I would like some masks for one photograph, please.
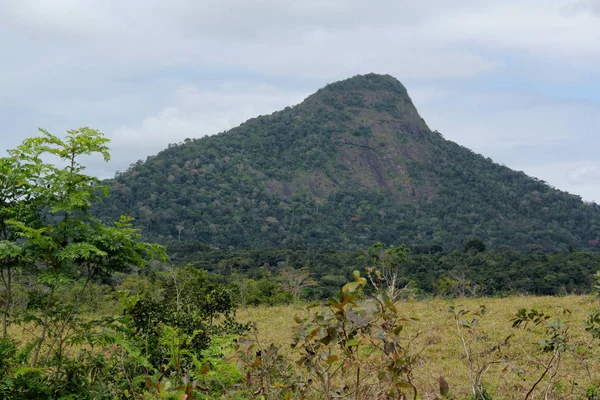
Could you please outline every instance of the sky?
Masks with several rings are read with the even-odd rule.
[[[359,74],[372,72],[393,75],[406,86],[423,119],[447,138],[511,168],[520,170],[590,201],[600,201],[600,0],[422,0],[418,1],[390,0],[169,0],[0,0],[0,150],[14,147],[42,127],[59,136],[66,130],[88,125],[105,133],[111,140],[112,159],[107,165],[98,159],[89,160],[89,173],[108,178],[137,161],[164,149],[168,144],[229,130],[250,118],[297,104],[324,85]]]

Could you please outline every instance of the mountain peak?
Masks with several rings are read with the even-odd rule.
[[[391,122],[390,118],[402,124],[408,130],[414,132],[429,132],[428,128],[419,114],[410,97],[406,88],[395,78],[389,75],[371,73],[363,75],[359,75],[340,81],[329,84],[307,98],[300,109],[315,109],[324,106],[333,113],[327,117],[331,121],[341,118],[347,121],[352,120],[363,125],[385,120]]]
[[[551,188],[536,180],[497,164],[432,132],[419,115],[404,86],[390,75],[365,74],[327,85],[295,107],[252,119],[226,132],[169,148],[148,161],[117,177],[104,211],[105,215],[131,215],[146,235],[166,242],[178,239],[177,225],[185,224],[185,239],[223,248],[260,248],[305,243],[316,246],[346,248],[365,248],[378,241],[414,245],[440,244],[447,248],[462,248],[465,236],[474,235],[494,247],[506,245],[521,249],[539,248],[554,251],[584,246],[597,240],[600,213],[577,198]]]
[[[369,74],[357,75],[350,78],[329,84],[315,93],[317,95],[324,92],[342,94],[357,91],[386,91],[402,95],[407,95],[407,91],[400,81],[399,81],[391,75],[370,73]]]

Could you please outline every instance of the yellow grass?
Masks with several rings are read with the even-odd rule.
[[[600,383],[600,364],[598,360],[600,344],[596,342],[588,347],[591,338],[581,325],[587,314],[598,307],[599,302],[591,296],[573,296],[560,297],[526,297],[459,299],[454,302],[472,310],[478,309],[480,304],[485,304],[489,313],[481,320],[481,330],[487,333],[482,342],[474,342],[475,358],[481,360],[488,358],[482,351],[491,344],[499,341],[511,334],[515,335],[506,353],[507,361],[491,367],[483,379],[495,399],[523,399],[529,389],[542,373],[538,361],[547,360],[547,356],[540,353],[537,346],[545,331],[542,326],[530,326],[525,330],[519,330],[511,327],[511,319],[519,308],[534,308],[571,321],[570,333],[576,350],[565,357],[561,365],[551,399],[582,399],[588,385]],[[470,390],[467,363],[453,317],[448,310],[450,301],[441,299],[405,302],[404,314],[420,320],[407,331],[407,335],[421,334],[415,342],[415,351],[422,350],[415,373],[416,383],[422,399],[434,399],[438,391],[438,376],[444,376],[456,398],[468,395]],[[254,321],[258,323],[259,337],[263,344],[274,343],[281,346],[281,352],[292,360],[299,358],[290,345],[295,327],[294,315],[304,315],[305,311],[302,305],[249,308],[238,311],[238,318],[242,321]],[[561,311],[566,307],[573,313],[564,317]],[[535,398],[542,398],[539,389]]]

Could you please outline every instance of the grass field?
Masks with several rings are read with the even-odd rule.
[[[536,297],[520,296],[522,297],[457,299],[453,303],[472,310],[478,309],[481,304],[485,304],[488,312],[481,320],[479,329],[482,333],[472,344],[475,361],[490,359],[486,350],[495,343],[503,340],[509,335],[513,335],[503,361],[490,367],[483,380],[494,399],[524,399],[527,392],[544,371],[540,364],[549,359],[549,355],[539,352],[539,343],[545,332],[543,326],[528,325],[526,329],[512,328],[511,320],[520,308],[536,308],[569,323],[570,342],[573,346],[572,351],[567,352],[562,360],[548,399],[586,399],[586,390],[592,385],[600,386],[600,343],[591,341],[591,337],[584,329],[582,323],[588,314],[600,306],[600,301],[590,296]],[[415,380],[422,399],[434,399],[438,393],[438,377],[443,376],[449,384],[451,393],[458,399],[468,396],[470,388],[467,362],[453,316],[449,311],[450,301],[441,299],[404,302],[404,315],[420,319],[406,331],[407,337],[419,333],[414,343],[413,351],[420,354],[415,373]],[[295,325],[294,315],[304,315],[306,311],[302,305],[249,308],[238,311],[238,318],[242,321],[254,321],[258,323],[259,337],[263,344],[274,343],[280,346],[283,354],[293,361],[299,357],[290,346]],[[538,389],[532,398],[545,398]],[[543,389],[547,380],[543,380],[538,387]],[[570,310],[572,314],[563,314],[565,308]]]

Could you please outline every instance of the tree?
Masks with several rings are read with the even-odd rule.
[[[310,270],[306,267],[295,269],[291,267],[287,267],[280,272],[280,278],[283,285],[293,296],[295,301],[299,301],[302,294],[303,289],[317,285],[317,283],[310,275]]]
[[[2,299],[3,304],[2,317],[2,337],[6,338],[13,298],[13,270],[23,264],[23,249],[17,242],[17,230],[9,223],[14,220],[31,221],[34,216],[33,211],[36,197],[36,193],[28,178],[39,175],[43,169],[41,159],[26,146],[20,146],[22,148],[8,151],[8,156],[0,158],[0,278],[3,286]]]
[[[178,232],[178,241],[181,241],[181,233],[184,229],[184,225],[183,224],[180,224],[176,225],[176,228]]]
[[[16,149],[8,153],[16,161],[12,165],[4,159],[3,166],[9,173],[18,174],[18,183],[8,187],[18,188],[12,199],[5,200],[8,218],[2,220],[7,233],[3,233],[2,265],[9,265],[16,259],[28,261],[31,267],[35,269],[41,287],[29,308],[23,316],[23,321],[37,327],[31,364],[45,366],[55,352],[62,352],[65,335],[78,312],[81,297],[92,280],[101,275],[105,276],[133,265],[141,267],[145,265],[147,258],[165,257],[164,247],[139,241],[140,234],[130,224],[131,218],[123,217],[113,225],[106,225],[88,212],[92,204],[100,199],[99,195],[108,193],[99,179],[85,174],[85,166],[80,163],[80,156],[99,154],[107,161],[110,157],[107,146],[108,140],[98,131],[87,127],[68,131],[64,140],[41,129],[42,136],[27,139]],[[73,301],[69,305],[57,300],[56,293],[59,288],[72,283],[74,279],[82,282],[80,291],[73,296]],[[62,164],[58,166],[44,161],[49,155],[58,158]],[[13,210],[26,204],[28,213],[19,213]]]
[[[403,278],[402,264],[406,261],[406,256],[410,250],[405,245],[397,246],[392,245],[385,249],[385,244],[378,243],[370,247],[369,252],[372,257],[373,267],[369,270],[374,270],[377,278],[385,288],[390,299],[396,300],[402,291],[408,287],[408,283]]]
[[[470,237],[465,240],[465,243],[464,248],[465,252],[471,252],[475,253],[482,252],[486,250],[486,245],[479,239],[474,237]]]

